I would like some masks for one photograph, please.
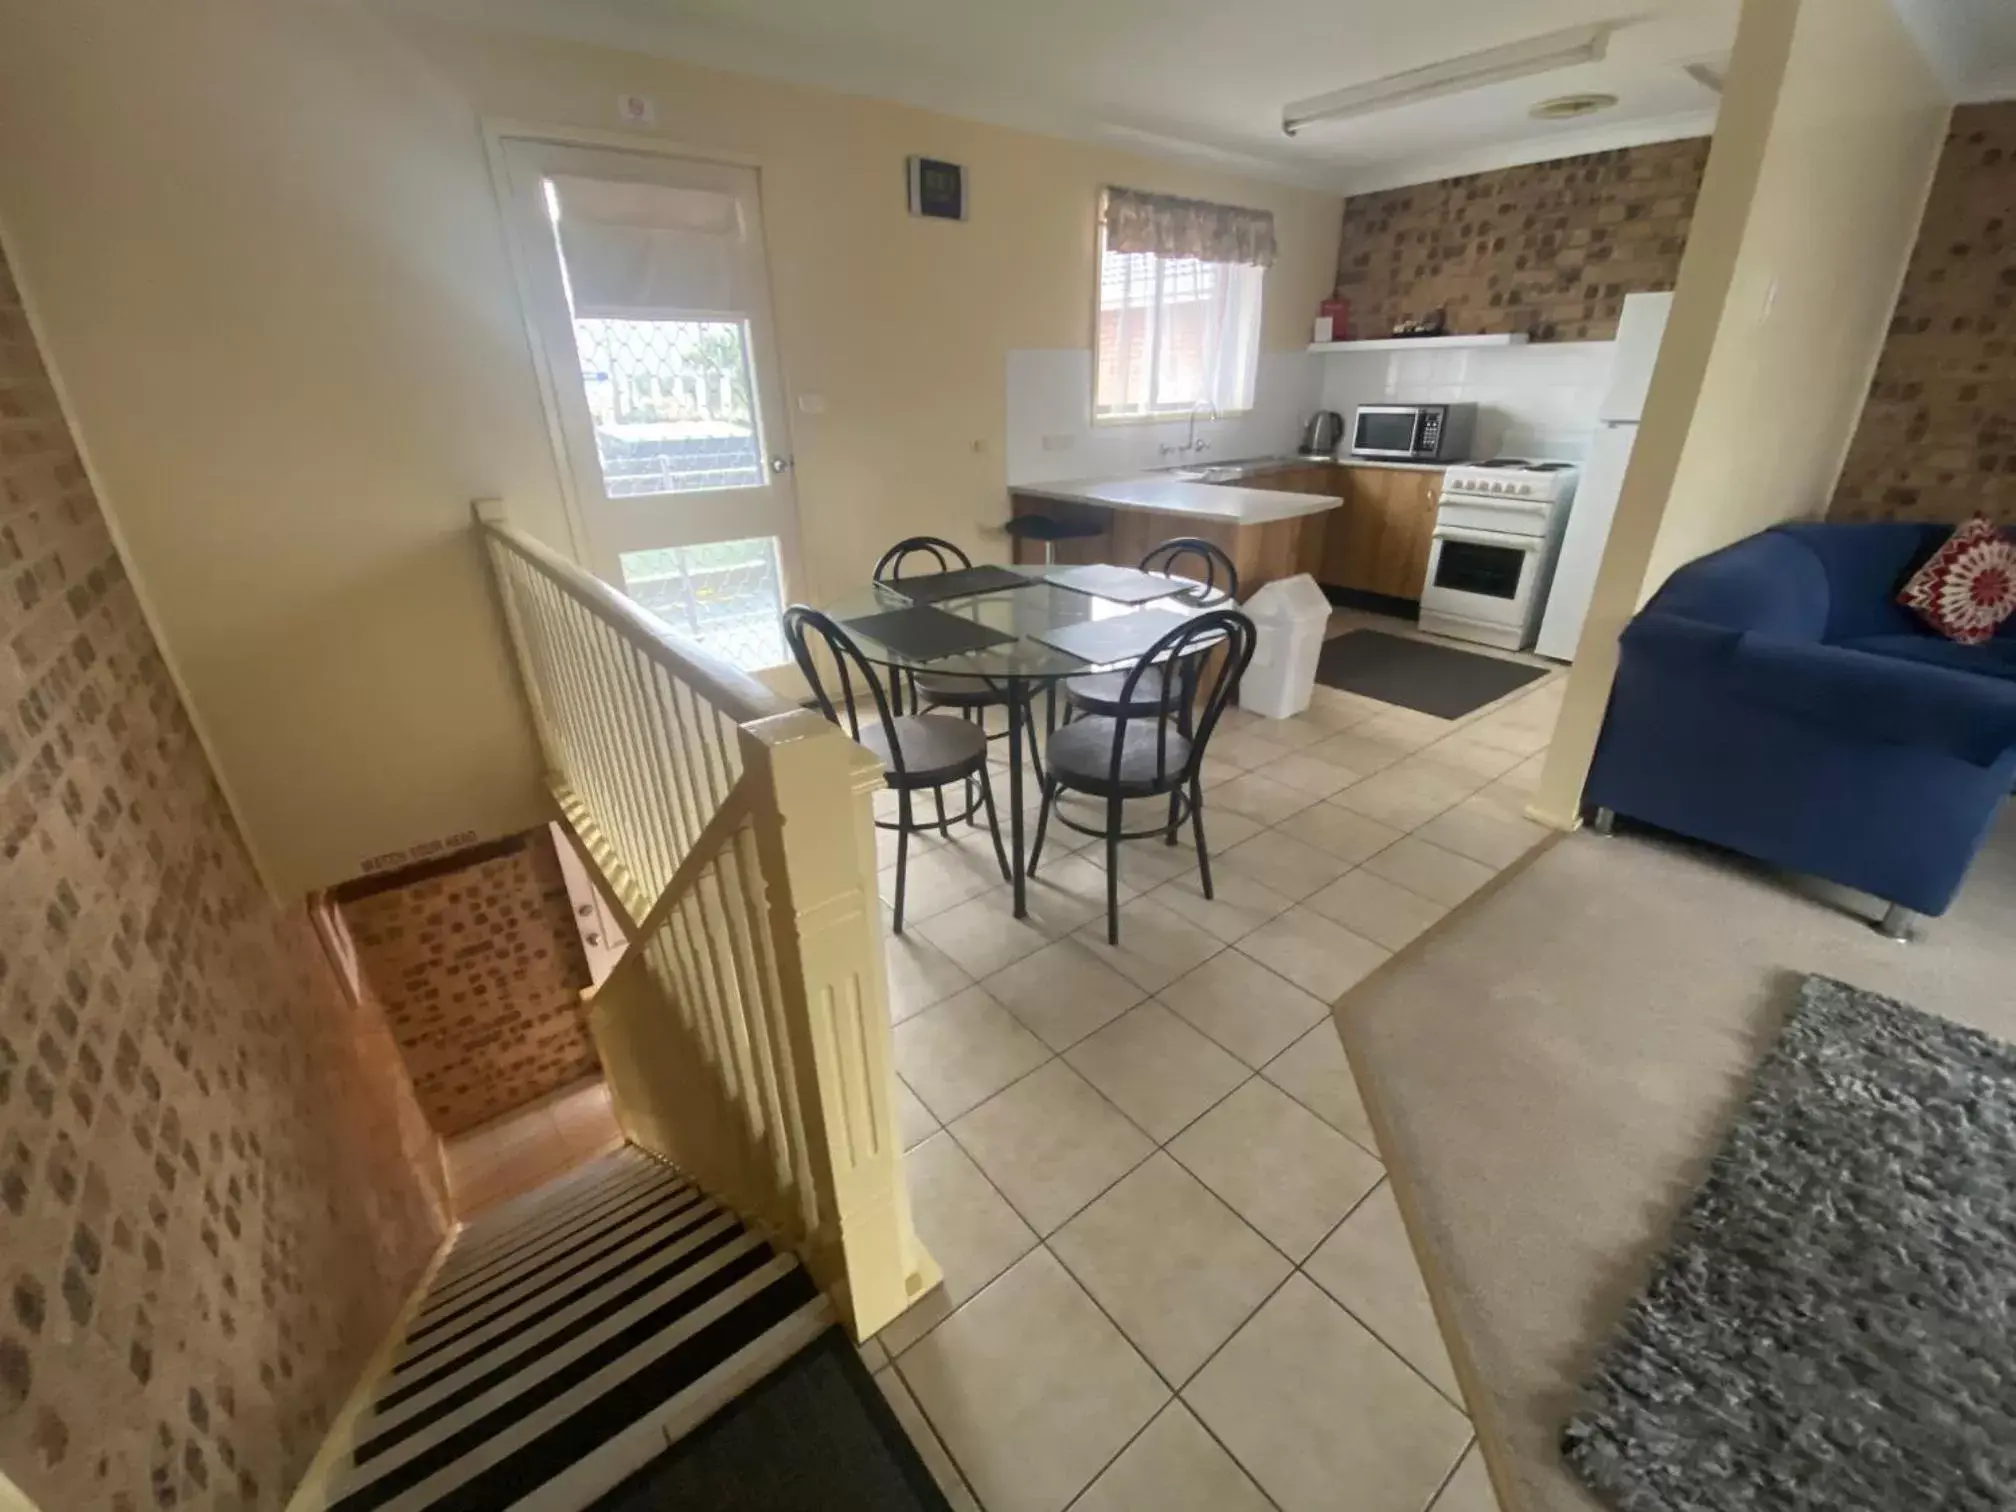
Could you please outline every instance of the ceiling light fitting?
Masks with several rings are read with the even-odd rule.
[[[1564,95],[1545,100],[1531,107],[1528,115],[1539,120],[1558,120],[1578,118],[1615,107],[1619,102],[1619,96],[1608,93],[1592,92]]]
[[[1572,28],[1433,64],[1287,105],[1283,111],[1283,133],[1291,137],[1311,123],[1361,116],[1476,88],[1603,59],[1614,22]]]

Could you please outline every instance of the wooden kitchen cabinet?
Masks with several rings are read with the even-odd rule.
[[[1311,532],[1298,568],[1314,575],[1320,584],[1417,602],[1424,586],[1442,477],[1441,471],[1315,463],[1270,472],[1252,479],[1245,486],[1343,497],[1343,507],[1320,516],[1322,532]]]
[[[1441,472],[1365,467],[1340,467],[1337,471],[1345,477],[1344,508],[1327,515],[1322,555],[1315,574],[1320,583],[1400,599],[1418,601],[1424,587],[1442,476]]]

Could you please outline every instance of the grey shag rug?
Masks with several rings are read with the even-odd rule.
[[[1593,1490],[1622,1512],[1986,1512],[2016,1508],[2016,1046],[1823,977],[1808,977],[1780,1038],[1759,1067],[1745,1104],[1650,1278],[1601,1355],[1563,1438],[1564,1458]]]

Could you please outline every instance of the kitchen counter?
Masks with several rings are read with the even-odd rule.
[[[1015,495],[1098,507],[1223,521],[1236,526],[1264,524],[1318,514],[1341,507],[1343,498],[1238,486],[1237,481],[1213,482],[1174,478],[1165,473],[1148,473],[1126,477],[1014,486]]]

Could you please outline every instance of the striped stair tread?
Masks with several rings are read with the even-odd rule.
[[[334,1512],[469,1512],[510,1507],[522,1512],[576,1512],[608,1494],[765,1377],[836,1328],[833,1312],[794,1257],[776,1254],[764,1240],[661,1161],[627,1147],[483,1215],[460,1233],[355,1434],[350,1462],[329,1504]]]

